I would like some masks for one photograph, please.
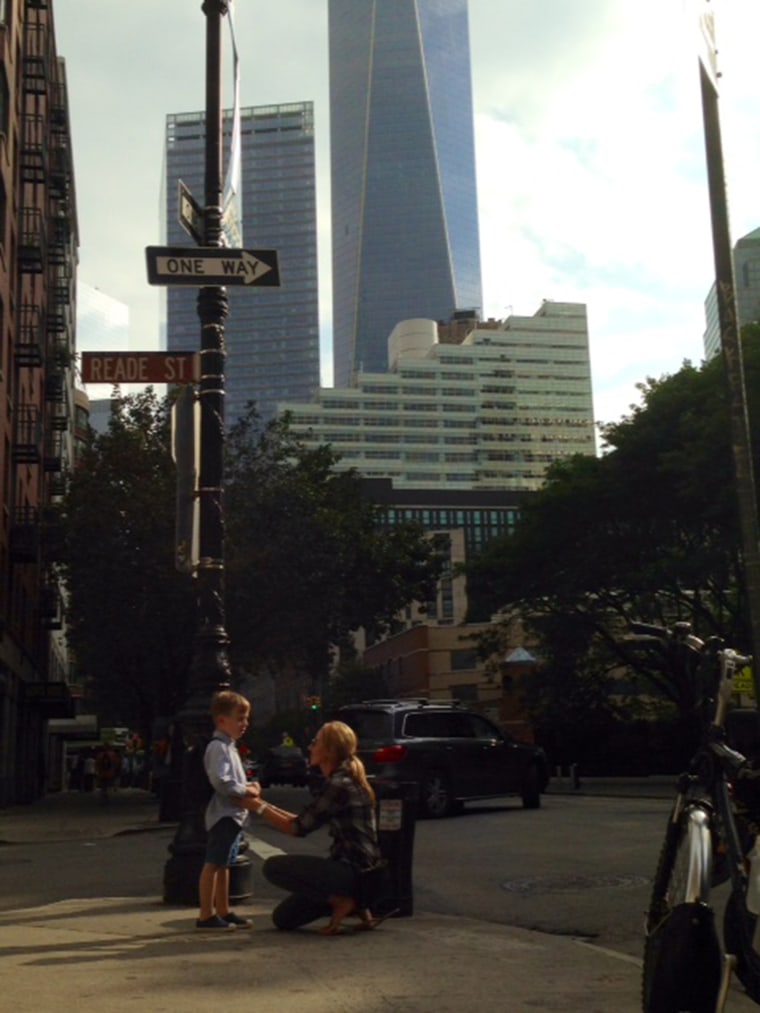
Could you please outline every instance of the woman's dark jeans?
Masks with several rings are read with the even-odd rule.
[[[270,883],[290,892],[289,896],[276,907],[272,914],[272,919],[277,929],[292,930],[320,918],[331,916],[332,909],[328,899],[331,895],[356,897],[359,893],[356,871],[347,863],[323,857],[291,854],[271,856],[263,863],[263,874]]]

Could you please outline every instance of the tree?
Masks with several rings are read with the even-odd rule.
[[[174,714],[184,699],[194,631],[194,595],[192,579],[174,570],[175,473],[170,451],[168,403],[149,391],[115,400],[107,432],[93,437],[82,450],[63,502],[64,549],[61,569],[67,591],[67,630],[78,668],[85,675],[101,721],[132,726],[150,737],[155,717]]]
[[[381,509],[364,499],[360,478],[353,472],[336,471],[336,455],[326,446],[307,451],[291,432],[286,418],[261,427],[253,410],[229,434],[225,480],[226,609],[232,661],[240,668],[306,673],[324,685],[333,646],[347,644],[350,633],[362,626],[376,630],[388,629],[398,611],[412,601],[432,598],[444,557],[418,524],[385,526]],[[169,400],[159,400],[151,390],[116,401],[107,433],[95,436],[83,450],[63,504],[64,545],[61,572],[68,589],[67,623],[79,667],[88,678],[98,712],[104,721],[133,725],[149,736],[155,717],[175,714],[185,697],[196,632],[194,580],[174,569],[176,477],[170,451]]]
[[[359,477],[354,471],[336,471],[338,457],[327,445],[308,450],[292,433],[287,415],[262,427],[252,410],[231,431],[228,446],[226,498],[226,551],[228,582],[228,621],[235,659],[250,670],[266,665],[276,671],[288,666],[320,680],[327,675],[332,645],[343,645],[357,628],[388,629],[399,610],[413,600],[428,601],[433,595],[442,564],[442,556],[418,524],[384,525],[382,510],[365,499]]]
[[[514,534],[493,543],[467,568],[475,618],[492,613],[509,603],[536,619],[554,617],[575,620],[594,632],[595,646],[633,668],[684,716],[694,713],[696,689],[667,659],[641,656],[621,637],[630,618],[668,624],[679,618],[691,621],[699,635],[720,634],[740,647],[749,643],[749,627],[742,575],[728,413],[720,358],[698,369],[686,362],[678,373],[641,384],[643,402],[628,417],[603,429],[607,452],[601,459],[578,457],[552,466],[544,487],[526,507]],[[760,434],[760,327],[754,325],[744,331],[745,375],[755,445]]]

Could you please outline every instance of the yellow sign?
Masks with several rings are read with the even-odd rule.
[[[754,685],[751,668],[746,666],[735,674],[733,680],[733,685],[734,691],[755,697]]]

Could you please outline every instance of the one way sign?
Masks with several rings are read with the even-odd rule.
[[[254,250],[207,247],[184,248],[176,247],[146,247],[148,282],[153,285],[226,286],[280,286],[277,250]]]

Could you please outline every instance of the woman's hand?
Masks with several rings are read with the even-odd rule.
[[[262,805],[262,801],[258,795],[248,794],[241,798],[239,803],[243,809],[250,811],[257,812]]]

